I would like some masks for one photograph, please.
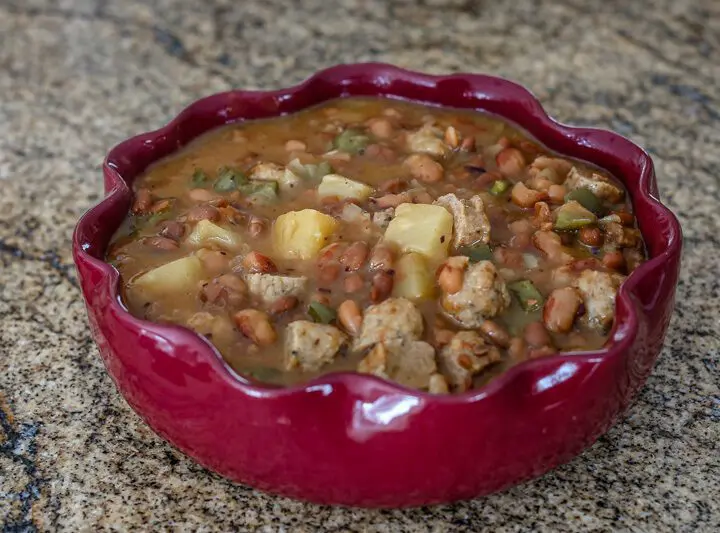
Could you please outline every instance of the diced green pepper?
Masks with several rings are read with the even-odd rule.
[[[328,161],[323,161],[317,164],[303,164],[297,159],[293,159],[286,167],[294,174],[304,179],[308,179],[318,181],[324,177],[325,175],[333,173],[333,169],[331,165]]]
[[[357,153],[364,149],[370,142],[370,138],[355,130],[351,129],[347,129],[338,135],[335,139],[333,145],[335,148],[341,151],[353,154]]]
[[[191,180],[191,185],[195,188],[204,187],[208,181],[208,177],[206,173],[201,169],[195,169],[192,175]]]
[[[271,203],[277,200],[279,188],[278,182],[272,181],[262,182],[252,181],[248,183],[239,185],[238,190],[251,200],[263,203]]]
[[[308,313],[312,320],[317,323],[328,324],[332,322],[336,319],[336,312],[334,309],[319,302],[313,302],[309,303]]]
[[[601,212],[602,208],[602,202],[591,190],[584,188],[578,188],[569,192],[565,197],[565,202],[575,201],[579,203],[588,210],[596,214]]]
[[[508,284],[508,288],[515,295],[524,311],[529,312],[533,312],[542,308],[544,300],[542,295],[530,280],[520,280]]]
[[[314,168],[314,172],[311,173],[311,177],[314,179],[320,179],[326,175],[333,173],[333,169],[331,165],[328,161],[322,161]]]
[[[489,245],[482,243],[481,243],[470,246],[460,247],[457,252],[461,255],[467,256],[473,263],[485,260],[489,260],[493,257],[492,251]]]
[[[498,196],[506,192],[510,187],[510,182],[506,180],[497,180],[493,182],[493,183],[489,191],[493,196]]]
[[[559,207],[555,213],[555,219],[554,228],[558,230],[575,230],[593,224],[597,223],[597,217],[577,201],[572,200]]]
[[[248,181],[244,174],[238,170],[228,167],[224,167],[219,170],[218,176],[213,185],[214,190],[218,192],[228,192],[236,190],[239,185],[246,184]]]
[[[172,215],[170,208],[166,208],[166,209],[156,213],[154,213],[148,217],[146,223],[147,227],[153,227],[161,222],[169,219]]]

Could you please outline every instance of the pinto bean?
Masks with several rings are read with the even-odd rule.
[[[442,165],[426,154],[412,154],[406,158],[403,164],[409,171],[413,177],[423,182],[430,183],[440,181],[443,177],[444,171]]]
[[[522,182],[518,182],[514,186],[511,192],[511,200],[517,205],[524,208],[528,208],[533,207],[536,203],[547,199],[548,197],[547,193],[530,189]]]
[[[411,193],[413,203],[428,204],[433,203],[434,199],[426,190],[416,190]]]
[[[550,346],[543,346],[541,347],[531,347],[528,351],[528,359],[535,359],[552,355],[558,352],[554,347]]]
[[[188,197],[195,202],[209,202],[215,198],[214,194],[208,190],[199,188],[189,190]]]
[[[249,235],[253,238],[257,238],[264,230],[266,225],[264,220],[252,214],[248,223],[248,229]]]
[[[573,257],[564,250],[561,237],[557,233],[550,231],[538,231],[533,234],[532,240],[535,247],[543,253],[548,260],[555,262],[566,263],[572,261]]]
[[[364,281],[361,275],[357,273],[352,273],[345,277],[343,284],[344,290],[347,293],[353,293],[357,292],[363,288]]]
[[[143,214],[147,213],[150,209],[153,202],[151,194],[148,188],[139,188],[135,194],[135,199],[131,211],[136,214]]]
[[[285,142],[285,150],[289,152],[297,151],[304,152],[307,148],[307,144],[299,140],[292,139]]]
[[[171,239],[164,237],[158,236],[154,236],[143,239],[143,244],[150,247],[165,251],[170,251],[178,249],[179,246],[177,242]]]
[[[469,136],[464,138],[460,144],[460,150],[464,151],[473,152],[476,148],[476,140],[474,136]]]
[[[435,327],[433,330],[433,346],[437,349],[450,343],[452,339],[455,334],[455,332],[449,329],[442,327]]]
[[[244,281],[239,277],[233,274],[225,274],[216,278],[204,286],[201,292],[201,299],[210,303],[223,303],[235,307],[241,305],[244,301],[247,295],[247,287]]]
[[[208,204],[201,204],[193,207],[188,211],[186,220],[189,222],[198,222],[202,220],[217,221],[220,216],[218,209]]]
[[[442,264],[438,270],[437,279],[438,284],[443,291],[448,294],[454,294],[462,289],[464,278],[464,272],[467,265],[467,258],[458,256],[449,258]]]
[[[260,346],[266,346],[272,344],[277,339],[277,335],[273,327],[267,314],[261,311],[254,309],[245,309],[234,314],[233,318],[239,330],[254,343]]]
[[[341,271],[341,267],[339,263],[334,261],[331,261],[318,264],[317,274],[317,278],[320,283],[325,284],[329,284],[337,280],[340,275]]]
[[[293,296],[282,296],[270,304],[268,308],[268,311],[271,315],[276,316],[293,309],[298,305],[299,301],[297,297]]]
[[[376,137],[384,139],[391,137],[393,135],[394,129],[392,124],[390,120],[386,118],[373,118],[368,121],[367,124],[370,133]]]
[[[430,376],[428,384],[428,392],[435,394],[447,394],[449,391],[447,380],[444,375],[439,373],[435,373]]]
[[[578,232],[578,240],[584,244],[589,246],[596,247],[602,245],[604,239],[602,231],[596,227],[582,227]]]
[[[386,194],[380,197],[372,199],[373,201],[378,208],[383,209],[390,207],[396,207],[403,203],[408,203],[412,201],[412,198],[408,192],[404,192],[396,194]]]
[[[460,144],[460,137],[458,131],[452,126],[448,126],[445,131],[444,136],[444,142],[448,145],[453,148],[457,148]]]
[[[519,174],[526,166],[525,158],[520,150],[516,148],[508,147],[499,152],[496,157],[496,163],[500,172],[506,176],[514,176]]]
[[[610,214],[618,216],[622,225],[625,226],[631,227],[634,225],[635,219],[634,215],[625,211],[614,211]]]
[[[497,262],[509,268],[517,269],[521,269],[525,268],[524,259],[522,253],[517,250],[500,246],[493,250],[493,256]]]
[[[273,261],[267,256],[256,251],[252,251],[246,255],[242,262],[243,266],[248,272],[255,273],[275,273],[279,271]]]
[[[542,323],[538,321],[534,322],[531,322],[526,325],[523,332],[523,338],[530,346],[534,347],[551,346],[553,341]]]
[[[622,270],[625,266],[625,259],[621,251],[617,250],[618,251],[612,251],[606,252],[602,258],[602,264],[607,268],[617,270]]]
[[[331,262],[338,261],[340,257],[344,252],[347,245],[344,243],[336,242],[330,244],[326,246],[320,251],[319,256],[317,260],[318,265],[320,265]]]
[[[370,271],[390,271],[393,269],[394,261],[394,254],[390,248],[382,244],[378,244],[373,248],[369,263],[369,267]]]
[[[571,287],[564,287],[552,291],[545,304],[543,310],[543,321],[547,330],[557,333],[566,333],[572,329],[575,318],[579,311],[583,302],[581,297],[577,290]]]
[[[531,244],[531,238],[534,228],[531,222],[526,219],[520,219],[510,223],[508,226],[510,230],[514,235],[511,240],[511,246],[515,248],[523,249]]]
[[[363,319],[361,310],[357,303],[353,300],[348,299],[342,302],[338,308],[337,311],[338,320],[343,327],[350,335],[355,336],[359,334],[362,324]]]
[[[365,155],[371,158],[379,160],[386,163],[390,163],[395,161],[398,157],[397,153],[391,148],[387,146],[375,143],[368,145],[365,150]]]
[[[378,303],[386,299],[390,294],[392,290],[394,281],[393,277],[390,273],[383,271],[379,271],[373,275],[371,292],[370,296],[373,303]]]
[[[165,221],[160,224],[159,235],[173,240],[178,241],[182,238],[185,232],[185,225],[178,221],[171,220],[169,221]]]
[[[536,203],[534,207],[534,214],[532,221],[534,225],[542,230],[549,231],[553,229],[551,214],[551,210],[546,202],[541,201]]]
[[[364,241],[357,241],[350,245],[339,258],[340,263],[345,266],[345,271],[356,271],[361,267],[367,258],[369,253],[369,247]]]
[[[555,204],[560,204],[564,203],[564,199],[566,194],[566,188],[562,185],[553,184],[548,187],[547,192],[550,201]]]
[[[506,329],[496,322],[489,320],[485,320],[480,327],[480,333],[491,342],[503,348],[508,348],[510,345],[510,336]]]

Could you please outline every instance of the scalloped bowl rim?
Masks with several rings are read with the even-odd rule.
[[[349,65],[339,65],[319,71],[300,83],[283,89],[263,91],[233,90],[214,94],[192,102],[163,127],[128,138],[111,149],[103,162],[103,174],[111,179],[112,187],[101,200],[79,219],[73,235],[74,251],[102,273],[102,282],[110,288],[112,310],[137,332],[150,333],[164,339],[173,346],[180,342],[193,344],[206,355],[210,366],[228,383],[241,392],[257,398],[276,398],[311,392],[321,387],[343,384],[350,390],[367,382],[382,384],[388,391],[434,403],[472,403],[494,394],[508,386],[523,373],[552,362],[599,362],[613,353],[626,351],[632,344],[638,329],[637,307],[631,303],[630,293],[644,274],[673,255],[681,245],[682,237],[681,228],[675,215],[652,194],[649,182],[654,176],[652,159],[646,151],[622,135],[605,129],[571,126],[560,123],[548,115],[537,98],[527,88],[504,78],[482,74],[461,73],[449,75],[435,75],[420,73],[381,63],[361,63]],[[301,384],[282,386],[253,382],[233,370],[210,341],[183,326],[154,323],[134,316],[127,309],[120,296],[120,273],[115,267],[87,253],[86,248],[80,237],[88,219],[109,209],[111,205],[131,196],[130,185],[116,168],[115,158],[140,141],[146,146],[161,137],[173,136],[173,130],[190,118],[196,108],[214,100],[263,96],[285,100],[309,88],[315,82],[327,76],[342,74],[344,70],[349,76],[362,74],[375,81],[386,76],[421,85],[459,78],[477,85],[491,82],[521,95],[513,98],[513,103],[529,105],[543,128],[556,131],[577,145],[594,132],[609,134],[636,152],[645,162],[638,178],[638,190],[641,196],[633,200],[634,205],[642,200],[664,215],[668,223],[666,248],[633,271],[621,286],[616,297],[616,309],[623,306],[628,314],[622,322],[615,321],[605,345],[598,350],[565,352],[516,364],[482,387],[458,394],[440,395],[408,388],[391,381],[371,375],[348,371],[327,373]],[[433,102],[390,95],[378,95],[386,98],[450,108]],[[480,108],[474,108],[483,113],[496,116],[512,125],[525,129],[523,124]],[[226,121],[225,125],[241,123],[245,118]],[[222,125],[200,132],[196,138]],[[590,142],[587,147],[599,146]],[[312,106],[302,106],[298,111]]]

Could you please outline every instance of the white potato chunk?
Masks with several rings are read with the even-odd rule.
[[[150,297],[159,296],[163,297],[173,293],[179,295],[197,292],[199,282],[204,278],[204,271],[201,260],[193,254],[173,261],[155,268],[135,278],[131,283],[130,287]]]
[[[201,220],[196,225],[190,235],[188,235],[186,242],[191,245],[201,247],[210,247],[214,245],[223,248],[231,250],[238,249],[243,243],[239,234],[227,229],[219,226],[208,220]]]
[[[328,244],[329,238],[338,226],[338,222],[332,217],[313,209],[305,209],[300,211],[292,211],[279,216],[276,220],[273,227],[273,245],[278,255],[285,259],[311,259],[315,257],[321,248]]]
[[[411,252],[400,257],[395,266],[395,277],[393,287],[393,296],[407,298],[413,300],[432,298],[434,294],[434,278],[432,270],[428,267],[427,262],[421,254]]]
[[[384,241],[398,247],[402,253],[417,252],[434,261],[442,261],[447,257],[453,231],[453,218],[449,211],[442,206],[429,204],[413,204],[405,203],[398,206],[395,210],[395,216],[390,222],[385,233]]]
[[[365,184],[345,177],[337,174],[328,174],[323,177],[318,189],[318,196],[321,198],[325,197],[336,196],[341,199],[347,199],[366,200],[373,192],[373,188]]]

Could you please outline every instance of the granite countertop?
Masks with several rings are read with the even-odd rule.
[[[171,529],[175,530],[344,531],[720,531],[720,302],[717,261],[720,254],[720,4],[715,0],[477,2],[464,0],[302,2],[277,1],[200,3],[188,0],[148,2],[5,0],[0,3],[0,531],[67,530],[77,531]],[[121,399],[105,372],[90,336],[71,257],[70,238],[76,219],[102,196],[100,164],[107,149],[126,137],[161,125],[196,97],[235,87],[275,87],[299,81],[321,66],[374,59],[431,72],[484,71],[510,77],[532,88],[552,115],[563,121],[614,129],[646,147],[655,159],[662,198],[680,217],[686,240],[676,311],[659,364],[628,414],[586,453],[542,478],[482,500],[411,510],[378,511],[331,508],[295,502],[229,483],[191,462],[154,435]]]

